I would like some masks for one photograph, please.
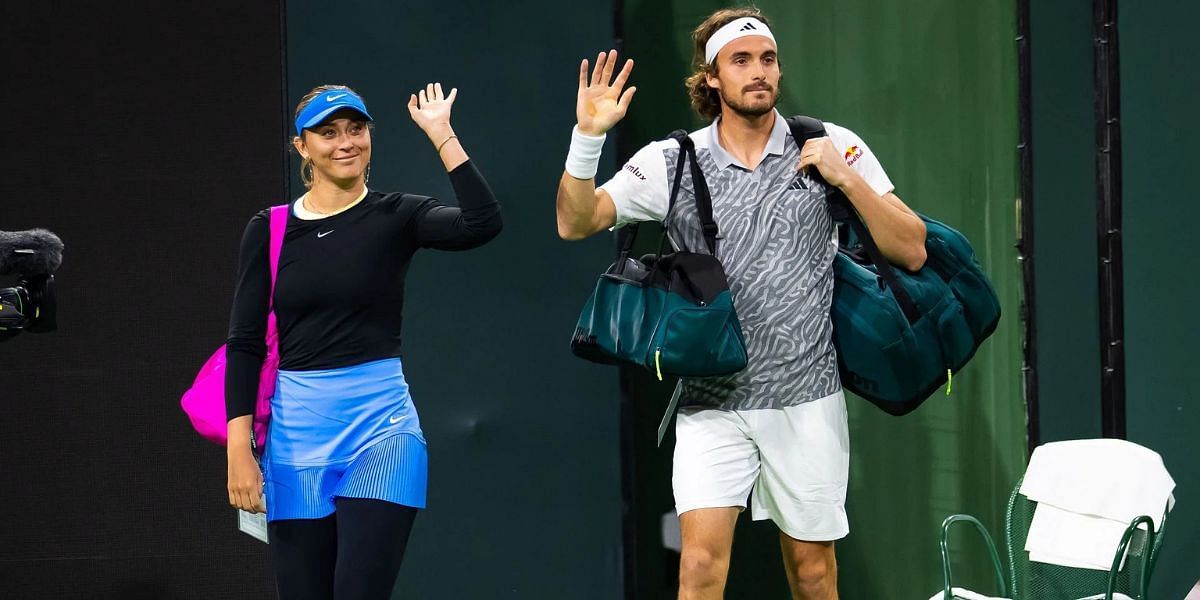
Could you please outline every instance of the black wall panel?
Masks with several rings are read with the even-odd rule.
[[[0,6],[0,230],[49,227],[66,241],[65,261],[58,274],[59,331],[39,336],[25,334],[0,344],[0,596],[7,599],[108,598],[266,598],[273,592],[262,545],[237,531],[235,517],[226,500],[224,450],[196,437],[178,406],[178,398],[208,354],[224,341],[238,240],[249,215],[283,196],[282,34],[278,2],[131,3],[8,1]]]

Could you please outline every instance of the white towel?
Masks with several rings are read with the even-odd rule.
[[[1009,600],[1008,598],[1004,598],[987,596],[959,587],[954,587],[951,589],[953,600]],[[944,589],[930,597],[929,600],[944,600]]]
[[[1039,504],[1035,511],[1030,527],[1030,531],[1025,548],[1031,561],[1054,564],[1064,566],[1108,571],[1111,567],[1116,550],[1128,524],[1114,520],[1074,513],[1046,504]],[[1059,540],[1071,540],[1068,546]]]
[[[1007,598],[1003,598],[987,596],[962,588],[957,587],[953,587],[952,592],[954,600],[1010,600]],[[1115,592],[1112,596],[1113,600],[1135,600],[1124,594]],[[1077,600],[1102,600],[1106,597],[1104,593],[1082,598]],[[944,600],[944,591],[939,591],[929,598],[929,600]]]
[[[1158,524],[1174,500],[1171,494],[1175,486],[1158,453],[1131,442],[1113,439],[1091,439],[1048,443],[1034,450],[1019,493],[1038,503],[1050,504],[1071,512],[1102,517],[1128,523],[1137,516],[1148,515]]]
[[[1027,537],[1025,549],[1030,552],[1030,560],[1078,568],[1109,569],[1125,528],[1136,516],[1149,515],[1158,524],[1174,501],[1171,493],[1175,485],[1156,452],[1123,440],[1099,439],[1049,443],[1035,449],[1019,493],[1038,503]]]

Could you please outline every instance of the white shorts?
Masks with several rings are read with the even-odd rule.
[[[840,392],[824,398],[788,408],[738,411],[689,407],[678,410],[672,486],[679,515],[698,508],[746,507],[750,495],[753,520],[771,519],[785,534],[802,541],[829,541],[845,537],[849,531],[845,505],[849,464],[848,425],[844,394]]]

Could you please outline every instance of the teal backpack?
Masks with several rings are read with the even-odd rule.
[[[864,224],[840,189],[829,186],[829,208],[834,220],[849,225],[851,235],[842,236],[834,262],[835,284],[831,316],[842,386],[895,416],[911,412],[943,385],[949,394],[951,377],[971,359],[982,342],[994,332],[1001,314],[998,298],[975,257],[972,247],[962,234],[940,222],[921,216],[926,226],[926,263],[917,273],[891,266],[880,252]],[[827,135],[821,121],[798,115],[787,120],[794,139],[801,146],[809,139]]]

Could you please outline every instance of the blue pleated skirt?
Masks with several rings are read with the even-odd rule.
[[[338,369],[311,371],[279,371],[263,465],[268,520],[321,518],[333,513],[335,497],[378,499],[417,508],[425,508],[428,473],[426,446],[415,407],[411,401],[400,358],[380,360]]]

